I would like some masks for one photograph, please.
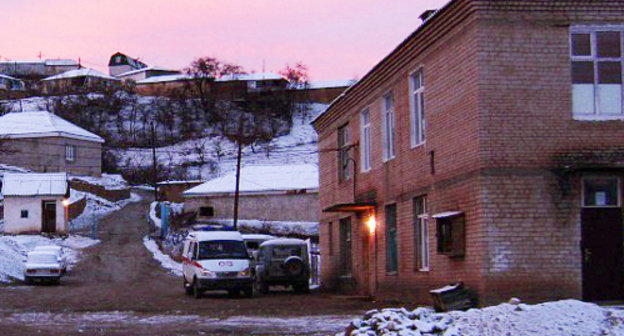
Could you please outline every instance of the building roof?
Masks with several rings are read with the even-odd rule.
[[[272,80],[287,80],[283,76],[278,74],[272,73],[253,73],[249,74],[238,74],[226,75],[216,80],[217,81],[223,81],[221,82],[230,81],[249,81]]]
[[[154,76],[135,82],[138,84],[151,84],[158,83],[171,82],[189,80],[193,79],[193,77],[186,74],[175,74],[171,75],[162,75]]]
[[[22,138],[61,137],[104,143],[104,139],[99,136],[61,118],[47,111],[33,111],[29,112],[14,112],[6,114],[0,117],[0,138],[7,138],[11,139]]]
[[[334,80],[316,81],[312,81],[308,83],[308,85],[307,89],[316,89],[331,88],[335,88],[348,87],[352,85],[357,81],[352,79],[350,80]]]
[[[62,196],[67,194],[68,188],[67,173],[5,173],[4,176],[2,188],[2,193],[5,197],[8,196]]]
[[[241,174],[239,191],[242,193],[253,194],[257,194],[306,189],[307,190],[318,190],[319,184],[319,174],[317,166],[304,164],[302,165],[264,166],[249,166],[241,168]],[[226,175],[209,181],[187,190],[182,194],[187,197],[212,195],[231,194],[235,192],[236,172],[231,172]]]
[[[142,68],[147,67],[147,65],[139,60],[128,56],[120,52],[116,52],[118,53],[113,54],[110,59],[109,62],[109,67],[113,66],[128,65],[135,68],[139,69]],[[120,62],[116,62],[116,57],[120,55]]]
[[[171,72],[175,72],[180,73],[180,71],[178,70],[166,68],[158,66],[150,66],[143,68],[129,71],[117,74],[116,77],[124,77],[148,71],[154,71]]]
[[[16,81],[23,82],[23,81],[19,79],[8,75],[2,74],[0,74],[0,78],[4,78],[12,81]]]
[[[110,76],[100,72],[93,69],[85,68],[79,69],[71,70],[52,76],[43,79],[43,81],[48,81],[68,78],[87,77],[93,77],[102,78],[110,80],[118,81],[119,79]]]
[[[69,59],[49,59],[43,60],[38,59],[34,60],[4,60],[0,61],[0,64],[41,64],[49,66],[78,66],[79,64],[77,61]]]

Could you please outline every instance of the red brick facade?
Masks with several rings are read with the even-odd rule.
[[[581,237],[581,176],[607,173],[624,178],[624,124],[623,120],[595,121],[576,121],[572,113],[570,56],[570,27],[577,25],[624,25],[624,1],[494,1],[456,0],[450,2],[410,36],[313,123],[319,133],[321,210],[342,203],[375,201],[376,233],[370,234],[359,216],[349,212],[324,212],[321,218],[321,244],[324,285],[328,288],[353,289],[359,293],[429,302],[429,289],[460,280],[477,293],[482,304],[497,302],[516,295],[530,301],[583,296]],[[451,257],[436,252],[438,245],[437,221],[431,215],[460,210],[465,218],[465,254],[461,257]],[[414,148],[410,141],[410,74],[420,69],[424,72],[426,141]],[[413,199],[424,194],[427,198],[429,257],[429,271],[420,271],[416,268]],[[346,124],[349,130],[352,147],[350,154],[358,163],[355,201],[353,197],[353,180],[338,180],[337,128]],[[390,92],[394,96],[396,158],[382,161],[382,97]],[[398,268],[396,273],[386,273],[385,206],[396,203]],[[360,112],[367,107],[370,111],[372,147],[372,166],[369,172],[361,172]],[[340,219],[351,217],[351,277],[342,277]]]

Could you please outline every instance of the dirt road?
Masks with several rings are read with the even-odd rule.
[[[269,335],[273,334],[304,335],[332,334],[342,329],[351,318],[373,307],[372,303],[362,301],[338,299],[324,294],[297,295],[286,292],[267,295],[251,299],[241,298],[231,298],[224,294],[209,294],[199,300],[186,296],[182,286],[182,279],[166,273],[143,246],[142,239],[147,230],[144,216],[148,205],[147,200],[130,205],[100,221],[98,235],[101,243],[84,251],[81,261],[61,282],[61,286],[33,286],[17,285],[0,288],[0,335],[64,335],[68,334],[121,335]]]

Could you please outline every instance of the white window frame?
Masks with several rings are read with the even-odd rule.
[[[425,212],[421,214],[418,214],[416,219],[419,232],[420,241],[417,242],[417,248],[419,248],[419,266],[418,271],[425,272],[430,271],[430,263],[429,242],[428,235],[429,229],[428,227],[429,223],[428,208],[427,210],[428,203],[426,195],[421,196],[423,199],[423,207]]]
[[[395,142],[396,138],[395,134],[396,130],[395,125],[395,104],[393,94],[392,92],[388,92],[382,96],[381,106],[382,116],[382,151],[383,161],[385,162],[395,158],[396,157]],[[389,96],[391,103],[390,109],[386,105],[386,100]]]
[[[410,118],[410,129],[411,147],[414,148],[423,145],[426,139],[425,130],[426,132],[426,120],[424,108],[424,93],[425,89],[424,80],[424,72],[422,67],[410,73],[408,78],[409,84]],[[420,76],[420,86],[416,89],[414,82],[415,76]],[[420,104],[416,103],[417,99]]]
[[[587,175],[582,177],[581,182],[581,208],[620,208],[622,205],[622,197],[621,180],[619,177],[611,175]],[[585,205],[585,181],[592,179],[613,179],[617,180],[617,205],[599,206]]]
[[[361,126],[360,135],[360,150],[361,172],[366,173],[372,169],[372,146],[371,123],[371,114],[369,108],[364,108],[360,113]],[[365,114],[368,120],[365,120]]]
[[[624,120],[624,25],[578,25],[570,27],[569,38],[569,42],[570,70],[572,66],[572,62],[581,61],[592,62],[594,69],[594,89],[593,93],[594,101],[594,113],[574,113],[572,105],[572,115],[575,120]],[[621,110],[620,114],[600,114],[598,72],[597,65],[599,61],[620,62],[622,67],[621,76],[623,76],[621,85]],[[620,32],[620,45],[621,49],[619,58],[613,57],[597,57],[597,41],[596,32]],[[572,53],[572,34],[590,34],[590,38],[591,56],[577,56]],[[571,83],[571,96],[573,100],[574,83]]]
[[[75,162],[76,160],[76,146],[72,145],[66,145],[65,148],[65,158],[67,162]]]

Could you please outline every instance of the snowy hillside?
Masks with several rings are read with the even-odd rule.
[[[327,108],[327,104],[310,104],[306,115],[294,114],[292,126],[289,134],[275,138],[268,146],[268,153],[265,146],[257,148],[246,147],[243,151],[242,165],[275,165],[308,163],[318,165],[317,135],[310,123],[316,116]],[[236,161],[236,145],[228,140],[221,137],[208,137],[195,140],[185,141],[175,145],[157,148],[156,153],[158,163],[167,167],[180,167],[189,162],[196,162],[203,160],[207,162],[214,162],[214,166],[208,163],[202,167],[189,167],[189,176],[185,176],[186,179],[207,179],[222,175],[235,169]],[[130,148],[117,150],[116,154],[120,157],[121,166],[149,167],[152,165],[152,153],[151,149]]]

